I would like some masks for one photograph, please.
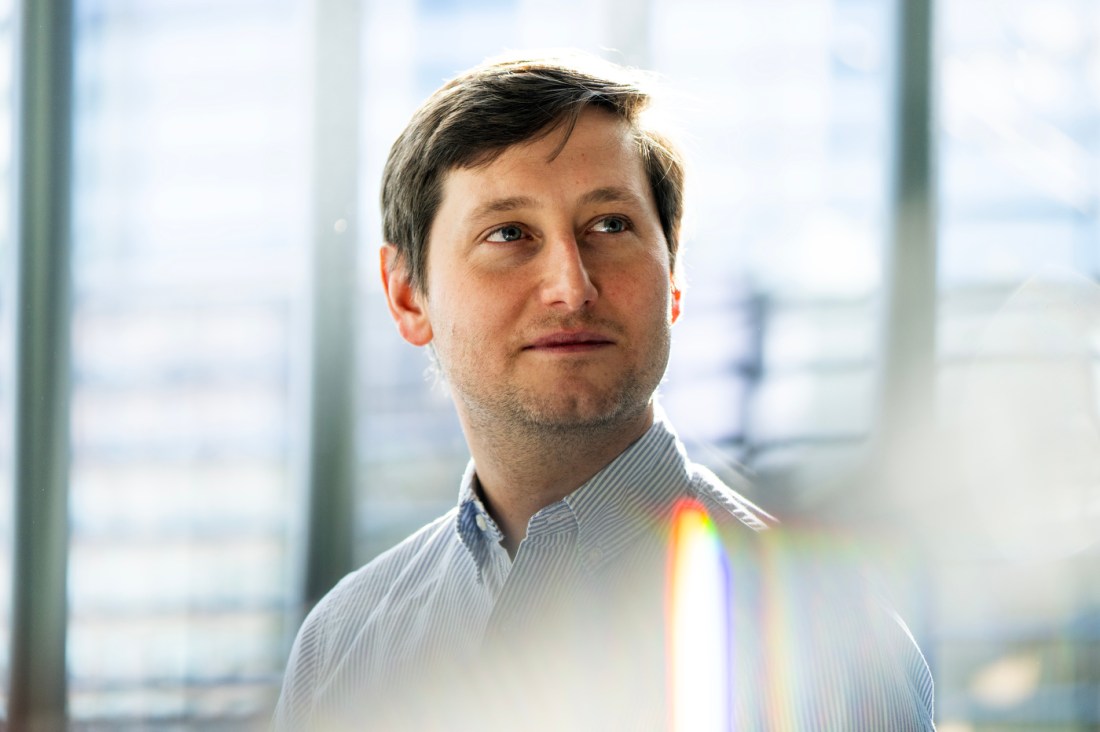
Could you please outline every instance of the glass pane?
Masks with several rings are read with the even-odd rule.
[[[888,152],[889,16],[887,5],[863,0],[786,0],[766,3],[659,2],[654,4],[653,65],[682,93],[680,115],[689,145],[689,223],[685,254],[688,290],[664,395],[669,412],[689,444],[718,441],[727,454],[754,469],[765,494],[755,497],[785,516],[804,509],[811,490],[852,460],[871,426],[872,404]],[[702,371],[739,385],[740,399],[709,404],[689,398]],[[701,420],[710,432],[692,434]]]
[[[297,469],[302,457],[302,361],[308,354],[305,332],[309,171],[308,9],[295,2],[141,3],[89,1],[77,3],[74,219],[74,274],[69,668],[71,713],[76,722],[105,728],[234,722],[266,717],[282,674],[284,640],[293,630],[301,500]]]
[[[1096,581],[1100,568],[1093,545],[1100,529],[1100,402],[1100,251],[1097,188],[1100,106],[1100,7],[1087,0],[1059,0],[1037,4],[1023,0],[938,2],[940,53],[940,310],[938,327],[941,413],[952,431],[950,464],[961,474],[940,490],[953,507],[948,540],[938,545],[936,620],[938,671],[937,705],[943,729],[1092,729],[1100,720],[1100,649],[1095,620],[1100,607]]]

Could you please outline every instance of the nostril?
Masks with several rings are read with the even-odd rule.
[[[579,307],[592,302],[596,299],[597,291],[586,271],[582,268],[576,268],[569,271],[560,273],[546,288],[546,295],[551,303],[561,302],[572,307]]]
[[[547,247],[544,251],[547,257],[543,290],[544,302],[549,305],[563,305],[571,309],[577,309],[594,302],[597,296],[597,291],[576,240],[571,237],[566,240],[560,241],[559,245]]]

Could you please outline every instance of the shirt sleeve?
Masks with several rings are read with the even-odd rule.
[[[902,618],[894,610],[888,610],[888,632],[891,637],[890,644],[893,648],[897,662],[904,671],[909,692],[919,708],[920,718],[925,730],[934,730],[934,684],[930,669],[913,636]]]
[[[324,625],[325,605],[322,601],[306,618],[294,642],[288,662],[280,695],[271,726],[272,732],[287,732],[310,729],[313,723],[315,694],[318,686],[319,672],[322,665],[322,629]]]

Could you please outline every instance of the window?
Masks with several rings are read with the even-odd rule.
[[[300,3],[173,3],[82,2],[77,5],[72,337],[73,347],[69,668],[71,717],[110,729],[127,720],[157,725],[266,718],[282,672],[284,643],[296,620],[300,484],[303,362],[309,349],[305,339],[309,157],[306,7]]]
[[[1012,725],[1049,729],[1084,729],[1100,723],[1100,648],[1095,621],[1100,604],[1095,578],[1100,571],[1092,545],[1097,531],[1096,490],[1100,372],[1096,339],[1100,324],[1096,165],[1099,83],[1095,32],[1100,16],[1092,3],[1068,1],[1037,4],[971,2],[939,3],[940,85],[940,163],[939,322],[940,397],[946,419],[956,427],[955,458],[964,468],[964,479],[941,489],[956,510],[954,542],[940,549],[937,567],[938,705],[946,729],[989,729]]]

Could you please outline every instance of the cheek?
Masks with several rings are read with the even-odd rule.
[[[659,313],[661,318],[667,319],[671,304],[670,299],[671,293],[667,270],[659,266],[647,267],[623,277],[616,277],[606,283],[603,295],[617,304],[624,314],[639,316],[644,313],[656,317]]]
[[[464,357],[476,356],[490,345],[504,341],[508,335],[508,312],[501,286],[481,286],[469,279],[460,287],[453,287],[442,293],[432,303],[434,316],[433,321],[437,341],[442,341],[441,348],[462,353]]]

